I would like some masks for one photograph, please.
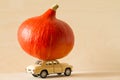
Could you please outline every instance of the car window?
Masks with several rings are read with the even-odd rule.
[[[37,64],[41,65],[42,61],[39,61],[39,60],[34,63]]]
[[[52,65],[52,63],[53,62],[50,61],[46,62],[46,65]]]
[[[58,62],[57,61],[53,61],[53,64],[58,64]]]

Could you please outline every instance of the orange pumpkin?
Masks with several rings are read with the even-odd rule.
[[[23,49],[26,52],[32,56],[42,60],[48,60],[59,59],[64,57],[72,50],[74,43],[74,37],[72,29],[70,28],[68,24],[63,21],[60,20],[55,17],[56,13],[56,9],[58,8],[58,5],[56,5],[52,8],[47,10],[43,15],[35,17],[28,19],[22,23],[18,30],[18,40],[20,44],[20,45]]]

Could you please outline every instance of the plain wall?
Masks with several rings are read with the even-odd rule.
[[[75,35],[75,44],[73,49],[68,56],[67,56],[62,59],[60,59],[61,62],[65,62],[73,65],[74,67],[74,71],[84,72],[105,71],[120,71],[120,0],[1,0],[0,3],[0,72],[23,72],[25,71],[25,67],[29,65],[34,63],[37,59],[30,56],[23,51],[19,45],[17,39],[17,31],[19,26],[22,22],[28,18],[35,16],[41,15],[43,13],[50,7],[54,4],[56,4],[56,3],[60,5],[59,10],[58,8],[56,17],[62,20],[63,20],[69,24],[73,30]]]

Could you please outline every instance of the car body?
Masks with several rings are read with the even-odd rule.
[[[56,60],[52,60],[48,61],[38,61],[33,65],[28,66],[26,69],[27,72],[32,74],[35,78],[36,77],[40,76],[42,78],[46,78],[47,76],[47,75],[51,74],[55,74],[55,73],[59,75],[63,73],[65,74],[63,75],[70,76],[71,75],[72,67],[72,66],[66,63],[60,63]]]

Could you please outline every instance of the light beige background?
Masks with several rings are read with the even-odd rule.
[[[25,53],[20,47],[17,41],[17,30],[20,24],[26,19],[30,17],[41,15],[41,14],[54,4],[56,4],[56,3],[60,5],[60,7],[57,11],[57,18],[58,18],[65,21],[70,25],[74,32],[75,36],[75,44],[73,49],[69,55],[62,59],[59,60],[62,62],[66,62],[73,65],[74,67],[74,71],[92,72],[97,71],[120,71],[120,0],[1,0],[0,3],[0,72],[2,73],[7,72],[23,72],[26,66],[27,66],[34,63],[37,59],[30,56]]]

